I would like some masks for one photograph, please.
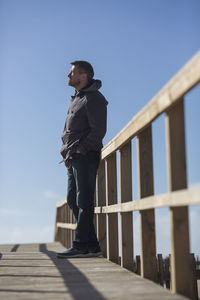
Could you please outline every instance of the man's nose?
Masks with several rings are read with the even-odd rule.
[[[67,77],[68,76],[70,79],[71,73],[68,73]]]

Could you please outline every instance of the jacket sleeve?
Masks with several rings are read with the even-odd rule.
[[[102,142],[103,137],[105,136],[107,124],[107,101],[99,96],[98,97],[87,99],[86,106],[86,112],[90,130],[89,134],[82,140],[80,142],[78,146],[78,150],[83,154],[87,154],[86,153],[91,150],[96,150],[96,149]]]

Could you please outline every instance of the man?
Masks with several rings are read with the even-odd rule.
[[[61,154],[68,171],[68,180],[67,203],[72,210],[77,223],[77,227],[75,231],[75,238],[72,247],[60,253],[56,253],[58,258],[85,257],[100,256],[102,253],[96,235],[93,222],[94,210],[94,195],[97,171],[100,160],[100,155],[102,147],[102,140],[106,132],[107,106],[108,103],[102,94],[98,91],[101,86],[101,81],[93,79],[94,73],[93,68],[90,63],[83,61],[75,61],[71,63],[72,67],[68,75],[68,85],[75,87],[75,94],[72,98],[69,107],[62,137],[63,145],[61,149]]]

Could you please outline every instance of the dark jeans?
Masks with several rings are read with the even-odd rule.
[[[100,158],[99,153],[94,151],[90,151],[85,155],[75,153],[71,161],[71,168],[68,168],[68,182],[67,201],[69,206],[72,210],[75,217],[77,223],[77,227],[75,231],[75,238],[73,242],[73,247],[80,249],[94,249],[99,246],[95,231],[93,222],[94,212],[94,195],[96,180],[97,169],[98,169]]]

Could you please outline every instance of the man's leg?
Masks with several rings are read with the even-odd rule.
[[[73,170],[76,183],[77,193],[77,205],[79,208],[79,212],[77,224],[77,228],[75,232],[75,239],[73,242],[73,246],[82,249],[92,249],[93,252],[95,249],[99,249],[99,244],[96,235],[93,222],[94,210],[94,194],[96,182],[96,176],[100,158],[98,153],[94,152],[89,152],[84,156],[80,154],[74,156],[72,163]]]
[[[57,257],[61,258],[74,257],[78,257],[97,256],[101,255],[100,249],[96,235],[93,222],[94,208],[94,194],[96,179],[96,175],[99,163],[99,154],[92,152],[85,155],[77,154],[73,155],[73,158],[71,162],[76,188],[76,202],[78,209],[77,227],[75,233],[75,238],[73,242],[73,247],[67,250],[62,253],[58,253]]]
[[[68,168],[68,181],[67,198],[67,202],[72,211],[74,216],[77,222],[78,218],[79,208],[77,207],[76,200],[76,184],[72,168]]]
[[[73,168],[72,167],[68,169],[68,184],[67,197],[67,201],[69,206],[72,210],[78,224],[79,214],[79,208],[77,205],[77,190],[75,177]],[[58,252],[57,254],[57,258],[61,258],[80,257],[87,257],[89,254],[87,249],[80,250],[76,248],[72,247],[62,252]],[[76,176],[76,171],[75,174]]]
[[[82,249],[86,250],[88,247],[89,238],[90,224],[90,220],[91,212],[93,208],[93,203],[89,191],[89,172],[87,156],[80,154],[75,154],[72,160],[72,164],[73,172],[76,184],[76,192],[77,190],[76,198],[77,204],[79,211],[77,223],[77,227],[75,231],[75,238],[73,242],[73,247],[78,249]]]

